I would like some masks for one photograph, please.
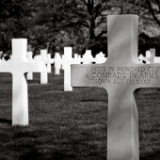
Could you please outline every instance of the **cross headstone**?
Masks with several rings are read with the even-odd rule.
[[[0,62],[0,72],[9,72],[11,73],[13,77],[12,84],[12,125],[28,125],[29,122],[28,117],[28,95],[27,82],[25,77],[25,73],[32,72],[41,72],[41,71],[43,67],[43,63],[41,62],[33,62],[28,60],[26,56],[27,52],[27,39],[13,39],[12,42],[12,59],[8,61]]]
[[[59,75],[60,73],[60,72],[62,61],[61,55],[57,52],[55,54],[54,60],[55,64],[54,62],[55,71],[55,75]]]
[[[52,72],[52,64],[54,63],[54,59],[52,57],[51,59],[51,54],[47,54],[47,72],[50,73]]]
[[[86,50],[85,54],[83,55],[82,60],[83,64],[88,64],[92,63],[93,59],[93,57],[91,53],[91,50]]]
[[[81,64],[81,56],[76,53],[74,55],[73,64]]]
[[[40,55],[36,55],[34,58],[35,61],[42,61],[45,65],[43,69],[40,74],[40,83],[43,84],[47,84],[48,82],[48,76],[46,62],[47,64],[46,60],[47,54],[46,50],[41,50],[40,53]]]
[[[71,91],[73,90],[71,84],[71,64],[73,64],[72,53],[72,47],[64,47],[64,54],[63,59],[64,63],[63,61],[64,69],[64,91]]]
[[[139,146],[138,123],[138,113],[135,99],[134,92],[137,88],[160,87],[160,65],[156,64],[144,64],[140,63],[137,56],[138,54],[137,50],[138,36],[138,16],[134,15],[111,15],[107,17],[107,24],[108,52],[108,58],[106,62],[102,64],[76,65],[72,65],[71,70],[72,82],[72,86],[77,87],[101,87],[105,89],[108,93],[108,102],[107,143],[107,160],[139,160]]]
[[[45,65],[46,63],[47,68],[47,72],[50,73],[51,73],[51,66],[53,63],[54,62],[53,59],[52,59],[50,54],[47,54],[47,49],[41,49],[40,52],[40,57],[39,55],[38,59],[44,61]]]
[[[28,51],[27,53],[27,57],[29,61],[32,61],[33,59],[33,52],[32,51]],[[33,80],[33,74],[34,73],[31,72],[27,73],[27,80]]]
[[[155,51],[156,50],[152,48],[152,49],[146,51],[146,63],[149,64],[154,63]]]
[[[99,63],[104,63],[106,60],[106,58],[103,52],[98,53],[95,57],[95,60],[96,64]]]
[[[156,49],[155,48],[151,48],[150,51],[152,59],[151,58],[151,63],[154,63],[154,59],[156,55]]]
[[[141,53],[138,58],[141,63],[143,63],[145,60],[145,58]]]

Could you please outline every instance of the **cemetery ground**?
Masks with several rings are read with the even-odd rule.
[[[11,115],[12,79],[11,74],[0,74],[0,92],[1,90],[0,99],[0,160],[46,160],[106,160],[107,144],[107,94],[105,90],[100,88],[74,88],[74,92],[63,92],[63,73],[60,75],[54,75],[53,71],[49,76],[49,83],[45,85],[40,85],[39,82],[40,78],[39,74],[34,74],[34,80],[28,82],[29,98],[29,126],[25,127],[15,126],[11,126]],[[139,113],[139,127],[140,149],[140,160],[160,160],[160,89],[139,89],[136,95],[136,99]]]

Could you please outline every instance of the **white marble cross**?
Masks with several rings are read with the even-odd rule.
[[[32,51],[28,51],[27,53],[27,57],[29,61],[32,61],[33,59],[33,52]],[[33,80],[33,74],[34,73],[31,72],[27,73],[27,80]]]
[[[154,63],[155,55],[156,57],[156,50],[153,48],[150,49],[151,57],[152,57],[150,61],[152,62],[150,63]]]
[[[93,57],[91,53],[91,50],[86,50],[85,54],[83,55],[82,60],[83,64],[91,64],[93,60]]]
[[[45,66],[41,72],[40,75],[40,84],[47,84],[48,82],[48,78],[47,65],[46,67],[47,62],[46,57],[47,59],[47,51],[45,50],[40,50],[40,55],[36,55],[34,58],[35,61],[42,61],[45,65]]]
[[[154,63],[155,53],[155,49],[152,48],[152,49],[146,51],[146,64],[149,64]]]
[[[51,54],[47,54],[47,60],[46,58],[47,64],[47,72],[50,73],[52,72],[52,64],[54,63],[54,59],[52,57],[51,59]]]
[[[105,53],[101,52],[99,53],[95,56],[95,60],[96,64],[100,63],[104,63],[107,59],[104,54]]]
[[[51,58],[51,54],[47,54],[47,50],[45,49],[41,49],[40,52],[40,58],[43,62],[44,60],[45,65],[46,63],[47,68],[47,72],[50,73],[51,73],[51,66],[54,62],[55,61]]]
[[[26,56],[27,52],[27,39],[13,39],[12,42],[12,59],[8,61],[6,61],[0,62],[0,72],[9,72],[11,73],[13,77],[12,84],[12,125],[28,125],[29,121],[28,114],[28,93],[27,82],[25,77],[25,73],[32,72],[41,72],[44,66],[42,62],[33,62],[28,60]]]
[[[73,90],[71,84],[71,64],[73,64],[72,51],[72,47],[64,47],[64,54],[63,58],[64,64],[63,62],[64,68],[64,91],[71,91]]]
[[[138,39],[138,16],[134,15],[111,15],[107,17],[108,34],[107,32],[108,44],[108,58],[106,62],[102,64],[78,65],[72,65],[71,76],[72,86],[77,87],[101,87],[105,89],[108,93],[108,102],[107,143],[107,160],[139,160],[139,145],[138,122],[138,113],[134,93],[137,88],[147,88],[151,87],[155,88],[160,87],[160,64],[143,64],[139,62],[138,57],[137,47]]]
[[[57,52],[55,54],[54,61],[55,61],[54,65],[55,71],[55,75],[60,75],[60,72],[62,61],[61,55]]]
[[[75,52],[73,60],[73,64],[81,64],[81,56],[76,53]]]
[[[141,53],[138,58],[141,63],[143,63],[144,60],[145,62],[145,58]]]

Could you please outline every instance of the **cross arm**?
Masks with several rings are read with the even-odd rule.
[[[0,62],[0,72],[12,72],[10,73],[17,71],[25,73],[30,72],[41,72],[45,66],[46,65],[42,62],[34,62],[36,61],[30,62],[32,61],[28,62],[30,61],[20,62],[14,62],[11,61],[7,62]]]
[[[25,72],[40,72],[46,67],[44,63],[40,61],[35,62],[37,61],[30,61],[26,63],[22,66],[25,68],[23,68]]]
[[[49,63],[53,64],[54,62],[54,60],[52,59],[44,59],[46,60],[41,60],[44,61],[45,63]]]

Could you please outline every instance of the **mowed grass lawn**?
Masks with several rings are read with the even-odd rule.
[[[39,85],[39,74],[34,74],[34,80],[28,82],[29,98],[29,126],[25,127],[15,126],[11,126],[11,114],[12,110],[11,106],[12,100],[12,78],[10,74],[0,74],[0,160],[106,160],[107,150],[107,106],[108,100],[106,91],[100,88],[74,88],[74,92],[63,92],[63,73],[57,77],[52,72],[49,76],[49,83],[46,85]],[[139,113],[139,126],[140,148],[140,160],[160,160],[160,90],[156,89],[140,89],[136,97]]]

